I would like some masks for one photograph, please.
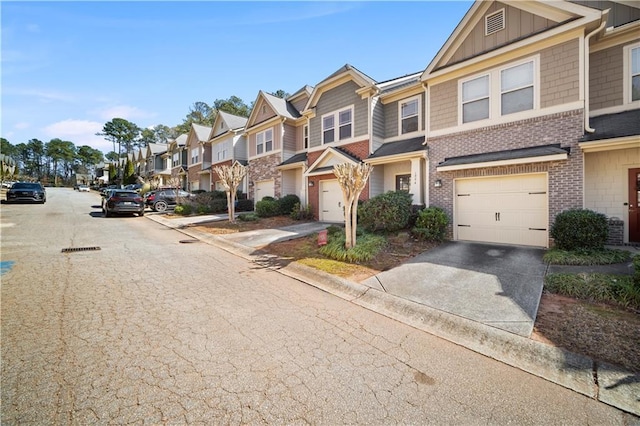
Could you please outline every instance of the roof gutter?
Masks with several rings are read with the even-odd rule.
[[[608,13],[610,9],[607,9],[602,13],[600,26],[585,37],[584,46],[584,75],[585,81],[584,88],[585,86],[584,107],[584,130],[589,133],[594,133],[596,130],[590,127],[589,114],[589,101],[590,103],[589,95],[590,91],[589,80],[589,68],[590,64],[589,51],[589,42],[592,37],[603,30],[607,22]]]

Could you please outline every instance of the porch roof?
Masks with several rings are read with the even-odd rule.
[[[427,147],[424,143],[426,138],[423,136],[413,138],[400,141],[385,143],[366,159],[385,157],[419,151],[426,151]]]
[[[561,148],[560,144],[553,144],[549,145],[499,151],[447,158],[437,166],[437,171],[446,171],[466,168],[487,167],[504,164],[504,162],[517,164],[521,163],[549,161],[566,159],[569,152],[569,148]]]
[[[640,136],[640,109],[628,111],[618,113],[608,114],[590,118],[590,127],[596,130],[594,133],[586,133],[580,140],[580,142],[589,142],[599,140],[619,138],[633,136]]]
[[[308,161],[307,160],[307,154],[305,151],[304,153],[300,153],[295,155],[281,163],[278,167],[283,166],[299,163]]]

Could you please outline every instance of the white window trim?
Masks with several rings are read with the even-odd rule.
[[[303,127],[302,131],[303,135],[303,149],[306,150],[309,148],[309,124],[305,124]]]
[[[193,165],[198,164],[200,163],[199,158],[200,160],[200,155],[199,148],[195,148],[191,149],[191,164]],[[195,151],[195,155],[194,157],[194,153]],[[195,160],[194,162],[194,158],[195,156]]]
[[[274,139],[274,133],[275,133],[273,128],[268,128],[261,132],[256,133],[255,142],[256,152],[255,156],[267,155],[270,153],[274,152],[274,148],[275,144]],[[258,153],[258,139],[260,135],[263,135],[263,151],[260,153]],[[266,143],[268,140],[266,136],[267,132],[271,132],[271,149],[269,150],[266,149]]]
[[[404,99],[398,101],[398,136],[410,135],[415,134],[422,131],[422,108],[421,95],[417,95],[412,97]],[[403,121],[402,112],[402,105],[413,101],[417,99],[417,110],[418,124],[418,128],[415,132],[402,133],[402,119]]]
[[[631,53],[633,49],[640,48],[640,43],[634,43],[623,47],[623,82],[624,86],[623,93],[623,102],[625,105],[633,103],[638,103],[639,101],[633,101],[631,96],[632,92],[632,79],[631,68],[632,64],[631,59]]]
[[[458,80],[458,126],[469,127],[475,127],[481,122],[483,126],[497,124],[506,120],[511,121],[516,121],[528,117],[540,109],[540,73],[539,69],[540,63],[540,58],[538,54],[518,61],[509,63],[502,66]],[[500,78],[501,71],[524,64],[529,62],[533,62],[533,84],[534,88],[533,101],[533,108],[529,110],[503,115],[501,113],[501,106],[502,94]],[[472,121],[467,123],[463,123],[463,110],[462,95],[463,83],[464,83],[486,75],[489,75],[489,118],[481,120]]]
[[[329,113],[324,114],[320,117],[321,135],[321,146],[329,146],[343,144],[348,142],[352,142],[354,138],[355,124],[355,110],[354,105],[350,105],[333,111]],[[351,133],[349,137],[344,139],[340,139],[340,122],[339,117],[340,113],[344,112],[350,110],[351,116]],[[333,130],[334,134],[334,138],[333,142],[325,143],[324,140],[324,119],[329,116],[333,116],[334,120],[334,125]]]

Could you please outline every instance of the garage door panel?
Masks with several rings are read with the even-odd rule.
[[[457,239],[462,240],[538,246],[548,246],[548,202],[546,174],[533,174],[531,175],[505,176],[485,178],[461,179],[456,181],[455,214]]]

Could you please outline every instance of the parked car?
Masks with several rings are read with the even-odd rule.
[[[112,188],[110,189],[104,188],[101,192],[102,201],[101,203],[102,211],[105,212],[105,209],[106,203],[108,199],[116,189]]]
[[[78,191],[81,192],[90,192],[90,189],[88,185],[81,184],[79,185],[78,186]]]
[[[144,215],[145,205],[143,199],[137,192],[129,190],[113,190],[104,203],[104,213],[105,217],[109,217],[115,214],[128,213],[135,213],[140,217]]]
[[[46,203],[46,190],[40,183],[22,182],[15,182],[8,191],[6,201],[9,202],[19,202],[23,201],[28,202],[34,202],[42,204]]]
[[[146,205],[151,207],[155,212],[164,212],[171,206],[175,206],[177,203],[177,198],[187,199],[195,196],[187,191],[180,190],[176,196],[176,189],[164,189],[162,190],[154,191],[147,196],[145,201]]]
[[[125,186],[124,189],[129,190],[133,190],[139,192],[142,187],[142,184],[129,184]]]

